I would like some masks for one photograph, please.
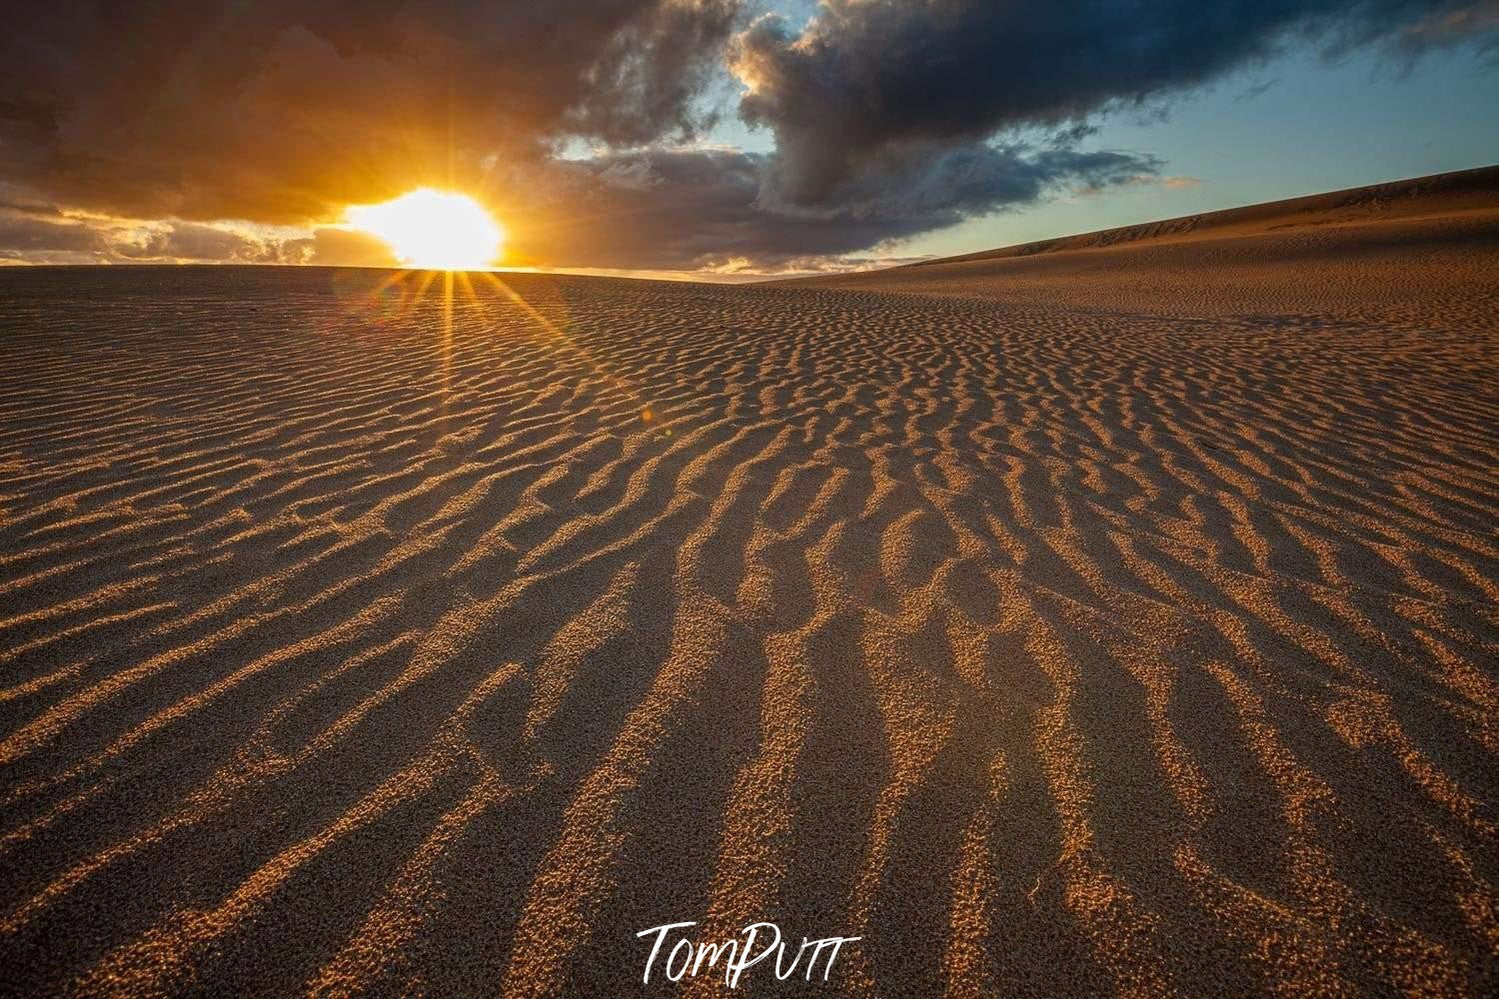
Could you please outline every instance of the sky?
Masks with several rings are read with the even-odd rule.
[[[21,9],[0,41],[0,263],[224,262],[392,265],[392,248],[350,224],[350,207],[382,203],[420,186],[456,191],[477,199],[508,231],[502,265],[723,278],[876,266],[1499,162],[1499,0],[1127,0],[1068,4],[1054,0],[564,0],[551,4],[464,0],[147,0],[134,4],[62,0]]]

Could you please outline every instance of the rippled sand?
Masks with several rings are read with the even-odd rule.
[[[803,287],[731,287],[525,276],[416,294],[414,276],[371,295],[380,273],[261,269],[33,270],[0,274],[0,992],[611,995],[638,989],[651,925],[696,919],[699,939],[772,919],[790,936],[862,935],[821,988],[843,994],[1480,993],[1499,989],[1499,220],[1474,214],[941,265]],[[739,992],[794,994],[762,968],[745,973]]]

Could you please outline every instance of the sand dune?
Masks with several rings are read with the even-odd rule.
[[[790,936],[860,936],[815,990],[847,995],[1478,994],[1499,989],[1499,392],[1499,225],[1471,205],[1458,214],[943,264],[796,287],[733,287],[526,276],[416,294],[416,276],[374,291],[377,272],[258,269],[41,269],[0,274],[0,981],[15,994],[712,994],[722,979],[641,985],[648,926],[693,919],[698,940],[771,919]],[[744,975],[739,993],[800,994],[760,968]]]
[[[1309,230],[1491,213],[1499,202],[1499,166],[1490,166],[1163,220],[918,263],[908,267],[921,268],[965,262],[1152,243],[1183,242]]]
[[[1430,326],[1472,323],[1474,312],[1499,308],[1494,272],[1499,254],[1499,170],[1499,166],[1147,224],[915,264],[888,270],[776,282],[781,286],[912,292],[1061,308],[1192,317],[1261,316],[1273,321],[1291,316],[1393,324],[1419,330]]]

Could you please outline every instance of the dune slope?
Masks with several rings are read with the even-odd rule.
[[[1475,310],[1499,308],[1499,165],[1115,229],[924,262],[887,270],[773,282],[778,286],[912,292],[1064,308],[1205,317],[1225,315],[1308,316],[1402,321],[1401,310],[1409,310],[1416,324],[1461,323]]]
[[[445,295],[361,273],[262,268],[0,272],[0,979],[17,992],[602,995],[677,991],[658,977],[642,989],[647,927],[692,919],[697,940],[773,919],[789,937],[859,936],[818,988],[838,995],[1481,993],[1499,988],[1499,675],[1499,346],[1492,227],[1471,219],[1382,223],[1295,256],[1272,235],[1109,252],[1157,254],[1080,281],[1065,253],[1021,279],[927,268],[842,279],[849,287],[734,287],[518,276]],[[797,992],[760,967],[739,982],[743,994]],[[706,972],[681,991],[722,991]]]

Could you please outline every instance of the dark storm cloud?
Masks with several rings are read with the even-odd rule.
[[[55,221],[26,214],[0,214],[0,255],[17,258],[27,255],[69,254],[90,257],[109,254],[110,247],[106,234],[98,228],[79,222],[65,220]]]
[[[1161,164],[1149,155],[1084,149],[1098,131],[1088,117],[1180,93],[1301,39],[1330,47],[1380,43],[1407,56],[1429,46],[1494,37],[1499,1],[1432,0],[1143,0],[1074,4],[1037,0],[826,0],[799,35],[777,18],[747,19],[765,0],[325,0],[138,0],[58,0],[11,5],[0,40],[0,203],[0,253],[17,257],[388,263],[388,250],[365,236],[326,226],[349,204],[380,201],[422,184],[468,190],[500,213],[522,262],[556,266],[667,268],[719,265],[741,259],[770,266],[861,251],[1068,190],[1090,190],[1156,178]],[[676,147],[710,119],[728,69],[750,88],[738,106],[743,119],[774,134],[772,153]],[[556,158],[571,138],[604,150],[591,161]],[[284,236],[223,220],[313,227],[305,238]]]
[[[741,259],[771,268],[818,256],[841,255],[1038,199],[1045,191],[1066,187],[1088,190],[1137,180],[1155,170],[1154,160],[1117,153],[977,144],[888,159],[844,191],[842,200],[813,208],[768,203],[761,197],[762,179],[773,158],[731,149],[642,150],[553,163],[544,176],[531,177],[534,217],[516,216],[514,249],[529,260],[551,260],[566,252],[576,266],[667,269],[719,266]]]
[[[317,4],[279,0],[251,4],[226,0],[149,0],[132,3],[61,1],[12,6],[0,42],[0,173],[66,204],[143,217],[240,218],[283,223],[328,217],[347,202],[384,199],[418,183],[444,182],[472,186],[479,180],[476,164],[486,155],[537,156],[541,144],[563,133],[632,144],[693,130],[695,97],[735,24],[739,0],[570,0],[564,3],[482,3],[465,0],[347,0]]]
[[[1494,0],[1148,0],[1083,4],[978,0],[913,0],[907,4],[875,0],[824,0],[816,16],[799,35],[775,15],[761,19],[735,39],[732,68],[750,87],[739,108],[746,121],[773,129],[778,152],[772,176],[774,196],[789,203],[814,205],[839,200],[846,185],[857,185],[886,158],[916,148],[959,147],[1018,126],[1060,126],[1111,107],[1170,96],[1272,53],[1287,40],[1314,38],[1333,48],[1384,42],[1406,50],[1460,41],[1495,30]]]
[[[229,229],[194,223],[155,223],[145,226],[124,225],[97,219],[45,215],[40,211],[11,211],[0,212],[0,258],[63,263],[80,263],[113,261],[144,262],[192,261],[254,263],[300,263],[309,255],[309,248],[300,245],[305,241],[256,237]]]
[[[145,260],[183,260],[233,262],[276,262],[280,259],[275,245],[233,231],[195,223],[178,223],[148,230],[135,239],[123,239],[114,244],[114,252],[125,258]]]

